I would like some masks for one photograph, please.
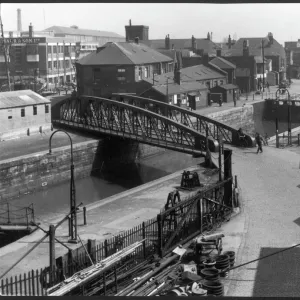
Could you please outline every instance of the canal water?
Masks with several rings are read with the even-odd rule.
[[[171,151],[163,151],[162,153],[144,159],[137,163],[124,166],[121,165],[113,171],[106,170],[104,165],[103,171],[100,175],[75,180],[77,203],[83,202],[86,205],[96,202],[108,197],[138,186],[142,184],[146,183],[183,169],[203,162],[203,158],[194,158],[190,155]],[[10,200],[10,204],[19,207],[24,207],[33,203],[37,222],[46,222],[64,213],[69,211],[70,186],[68,181],[58,185],[49,187],[35,193],[26,195],[16,199]]]

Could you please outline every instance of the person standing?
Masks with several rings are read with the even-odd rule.
[[[270,87],[268,82],[267,81],[266,86],[268,90],[269,93],[270,91]]]
[[[258,155],[259,151],[262,153],[263,152],[262,147],[262,138],[260,134],[258,133],[256,133],[256,137],[255,137],[257,145],[258,145],[257,152]]]

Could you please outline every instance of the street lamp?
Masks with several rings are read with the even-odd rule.
[[[78,243],[77,236],[77,218],[76,199],[76,195],[74,177],[74,171],[73,150],[73,144],[72,140],[70,136],[66,131],[62,130],[55,130],[50,137],[49,142],[49,154],[52,154],[51,145],[52,138],[54,134],[58,132],[62,132],[65,133],[69,137],[71,145],[71,164],[70,169],[71,173],[70,184],[70,210],[71,212],[69,222],[69,236],[71,237],[69,241],[71,243]]]

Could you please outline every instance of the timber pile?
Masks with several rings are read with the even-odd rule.
[[[214,234],[207,236],[196,238],[187,248],[177,247],[173,252],[174,254],[170,257],[162,259],[151,271],[140,277],[114,296],[162,296],[166,295],[171,296],[224,296],[224,287],[221,278],[227,277],[229,269],[234,265],[234,252],[230,251],[221,255],[222,249],[221,250],[219,240],[225,235],[219,234]]]
[[[74,274],[73,276],[67,279],[55,286],[47,290],[47,296],[62,296],[70,292],[76,288],[87,283],[94,278],[100,275],[105,271],[112,267],[122,259],[127,256],[131,254],[140,246],[141,246],[144,240],[135,243],[127,247],[105,259],[92,266]]]

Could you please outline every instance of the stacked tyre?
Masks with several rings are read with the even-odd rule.
[[[230,267],[233,267],[235,263],[235,252],[233,251],[227,251],[222,254],[227,255],[229,256]]]
[[[202,277],[207,280],[210,281],[218,281],[219,279],[219,271],[217,269],[213,268],[205,268],[200,271],[201,278]]]
[[[221,270],[219,271],[227,269],[230,267],[230,257],[228,255],[222,254],[224,255],[219,255],[216,259],[216,266],[215,264],[216,269]],[[222,271],[222,273],[220,273],[220,277],[228,277],[228,271]]]
[[[202,283],[202,287],[206,290],[207,290],[207,295],[210,296],[223,296],[224,294],[224,287],[222,283],[218,281],[203,280],[205,281]]]

